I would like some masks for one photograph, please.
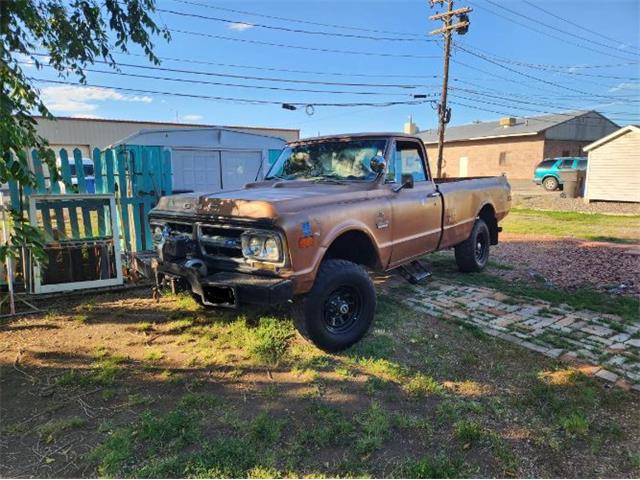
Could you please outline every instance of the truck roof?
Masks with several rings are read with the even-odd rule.
[[[420,138],[414,135],[411,135],[400,132],[362,132],[358,133],[350,133],[329,135],[303,138],[295,141],[289,142],[289,144],[295,144],[309,142],[320,141],[332,139],[344,140],[360,138],[401,137],[414,140],[421,142]]]

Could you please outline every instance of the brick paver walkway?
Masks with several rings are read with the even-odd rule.
[[[617,316],[582,310],[575,310],[566,305],[554,306],[544,301],[511,297],[490,288],[447,284],[433,281],[423,285],[412,286],[412,292],[406,299],[415,309],[445,319],[455,319],[478,327],[487,334],[504,339],[553,358],[579,363],[584,371],[625,388],[632,388],[640,391],[640,319],[630,323]]]

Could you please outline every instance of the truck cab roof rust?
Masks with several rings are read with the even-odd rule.
[[[321,262],[329,258],[345,259],[378,270],[389,270],[435,250],[455,246],[468,238],[477,217],[485,219],[490,231],[492,243],[497,243],[498,223],[508,212],[511,198],[509,185],[504,177],[447,180],[440,184],[431,177],[425,149],[419,138],[399,133],[360,133],[311,138],[290,143],[262,181],[251,183],[237,190],[176,195],[162,198],[151,214],[151,219],[171,219],[199,224],[276,230],[281,236],[284,260],[281,266],[268,270],[293,281],[295,294],[310,291]],[[236,262],[240,267],[260,272],[266,263],[243,258]],[[411,187],[399,189],[402,179],[410,174],[414,180]],[[373,158],[384,159],[383,172],[376,171]]]

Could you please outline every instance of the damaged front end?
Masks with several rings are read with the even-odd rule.
[[[235,308],[244,304],[276,304],[285,302],[293,297],[293,288],[291,280],[278,276],[286,262],[283,236],[275,230],[258,230],[251,226],[240,225],[178,222],[151,218],[154,243],[159,258],[152,265],[155,274],[157,295],[163,286],[170,286],[173,292],[188,290],[202,304],[210,307]]]

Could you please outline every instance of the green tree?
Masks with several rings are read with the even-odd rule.
[[[30,171],[25,153],[30,148],[37,148],[41,157],[51,173],[52,181],[59,180],[59,175],[53,152],[46,149],[48,140],[37,134],[33,115],[35,111],[46,118],[54,118],[41,99],[38,90],[24,72],[21,66],[26,59],[39,69],[47,62],[63,78],[74,77],[85,84],[85,68],[97,59],[105,60],[112,68],[118,68],[112,52],[127,52],[131,46],[141,48],[151,63],[158,64],[159,60],[153,52],[154,46],[152,39],[155,35],[170,41],[169,30],[158,25],[151,16],[155,10],[155,0],[0,0],[0,79],[1,85],[0,110],[0,184],[16,179],[22,186],[35,185],[35,177]],[[22,246],[28,246],[39,260],[44,259],[41,234],[19,212],[12,210],[10,214],[13,231],[8,245],[0,247],[0,260],[4,260],[7,255],[15,257]]]

